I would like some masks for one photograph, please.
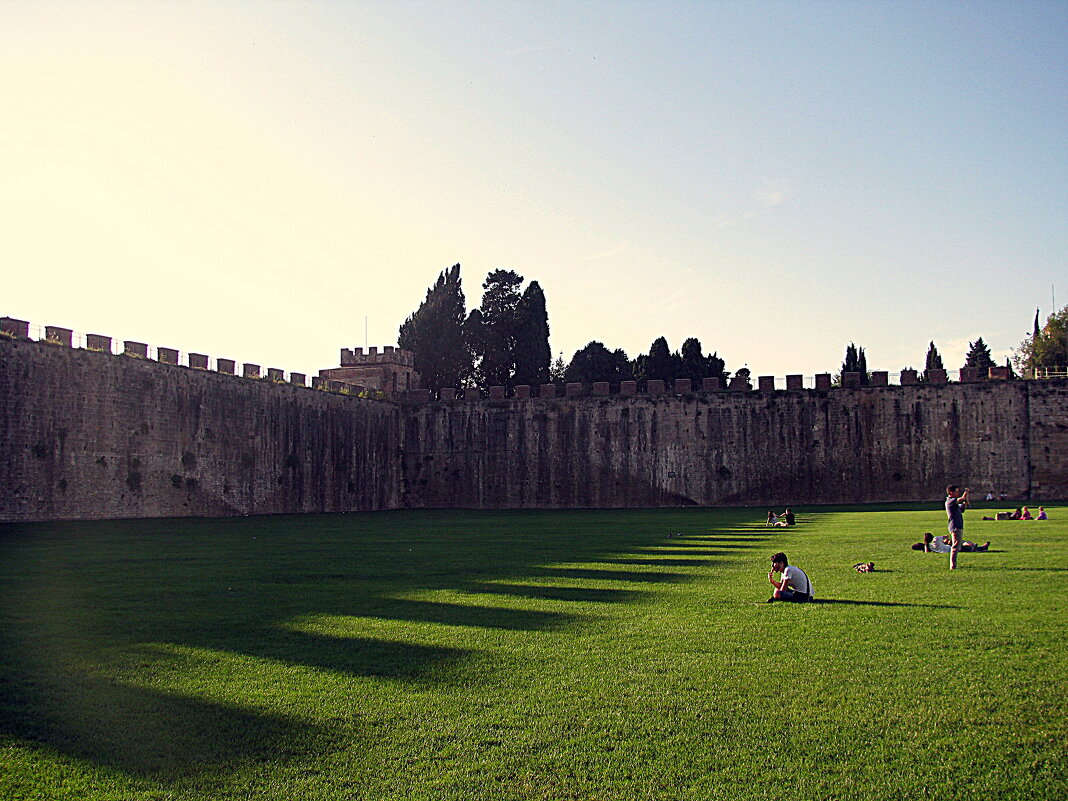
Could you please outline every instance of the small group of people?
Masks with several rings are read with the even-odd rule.
[[[1033,515],[1027,506],[1019,507],[1014,512],[1002,512],[996,513],[995,517],[984,516],[983,520],[1047,520],[1048,516],[1044,508],[1040,506],[1037,513]]]
[[[952,546],[952,540],[950,536],[934,537],[933,533],[927,532],[923,536],[923,541],[915,543],[910,547],[914,550],[921,550],[927,553],[950,553]],[[989,550],[990,540],[981,545],[963,539],[960,545],[960,552],[982,552]]]
[[[769,510],[766,523],[766,526],[774,526],[783,527],[794,526],[797,522],[794,514],[790,508],[786,508],[784,512],[780,515],[774,512]]]
[[[957,556],[959,552],[984,552],[989,550],[989,540],[981,545],[964,539],[964,525],[963,512],[969,506],[968,487],[961,491],[956,483],[946,486],[947,535],[936,537],[930,532],[924,533],[922,542],[911,545],[914,550],[949,554],[949,569],[957,569]],[[797,566],[789,564],[785,553],[779,552],[771,556],[772,569],[768,574],[768,580],[775,589],[769,601],[807,602],[814,599],[812,584],[805,572]],[[1021,507],[1010,517],[1003,519],[999,513],[997,519],[1048,520],[1044,507],[1040,507],[1037,515],[1033,517],[1027,507]],[[789,508],[780,516],[769,510],[767,526],[785,526],[794,524],[793,516]],[[872,572],[875,566],[869,562],[853,566],[860,572]]]

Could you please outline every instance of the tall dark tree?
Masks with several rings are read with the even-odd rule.
[[[680,367],[677,378],[687,378],[699,384],[702,379],[708,376],[709,364],[702,351],[702,345],[698,339],[692,337],[685,340],[681,349],[680,362]]]
[[[550,370],[551,354],[549,343],[549,328],[544,294],[538,282],[532,280],[521,297],[516,312],[516,325],[514,359],[514,383],[535,385],[548,382]]]
[[[436,283],[427,290],[426,298],[413,314],[408,317],[400,327],[398,337],[398,347],[414,352],[414,366],[420,376],[422,388],[436,389],[461,386],[471,373],[472,358],[464,337],[465,299],[461,286],[460,265],[456,264],[440,273]]]
[[[864,385],[868,384],[870,379],[870,374],[868,373],[865,352],[863,347],[858,348],[852,341],[847,347],[839,378],[840,383],[845,373],[859,373],[860,377],[860,383]]]
[[[976,341],[969,343],[969,349],[964,366],[966,368],[972,368],[980,370],[983,377],[986,377],[988,369],[997,366],[993,359],[989,348],[984,342],[981,336]]]
[[[604,381],[614,383],[625,380],[631,380],[630,362],[622,348],[611,352],[600,341],[592,341],[583,348],[576,352],[566,370],[564,378],[567,382],[588,383]]]
[[[944,369],[943,361],[933,341],[931,341],[926,356],[924,372],[919,380],[925,382],[930,381],[930,376],[929,371],[934,370],[940,370]]]
[[[515,346],[517,327],[517,312],[521,297],[519,288],[524,278],[513,271],[497,269],[489,273],[482,286],[484,291],[478,315],[470,314],[465,327],[469,344],[475,358],[475,373],[477,383],[484,388],[495,385],[510,385],[515,363]]]
[[[725,362],[722,358],[718,357],[718,351],[706,356],[707,367],[706,370],[706,377],[715,378],[719,377],[725,387],[729,377],[729,373],[725,368]]]

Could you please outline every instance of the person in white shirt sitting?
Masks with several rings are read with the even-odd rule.
[[[789,564],[785,553],[780,552],[771,556],[772,570],[768,575],[769,581],[775,589],[772,597],[768,598],[769,602],[778,601],[805,602],[810,601],[814,598],[811,582],[805,572],[798,567]],[[781,574],[781,581],[775,581],[775,573]]]

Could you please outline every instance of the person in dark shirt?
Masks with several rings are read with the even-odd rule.
[[[948,520],[947,527],[952,540],[950,550],[950,570],[956,569],[957,555],[961,548],[963,541],[964,528],[963,511],[968,505],[968,487],[962,493],[956,484],[947,485],[947,495],[945,506]]]

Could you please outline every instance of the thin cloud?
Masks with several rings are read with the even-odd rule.
[[[587,263],[613,257],[622,253],[629,249],[632,243],[628,240],[624,240],[608,250],[601,253],[579,259],[577,263]]]
[[[560,44],[547,44],[543,45],[533,45],[504,52],[502,55],[506,57],[518,57],[544,53],[568,50],[567,46]]]
[[[762,205],[765,210],[769,210],[781,204],[785,198],[787,193],[787,188],[785,184],[779,183],[768,184],[754,193],[754,198]]]
[[[751,196],[753,202],[757,204],[759,208],[733,216],[720,217],[712,226],[716,229],[734,227],[752,219],[766,215],[784,202],[788,193],[788,188],[786,184],[781,182],[767,182],[763,187],[753,192]]]

